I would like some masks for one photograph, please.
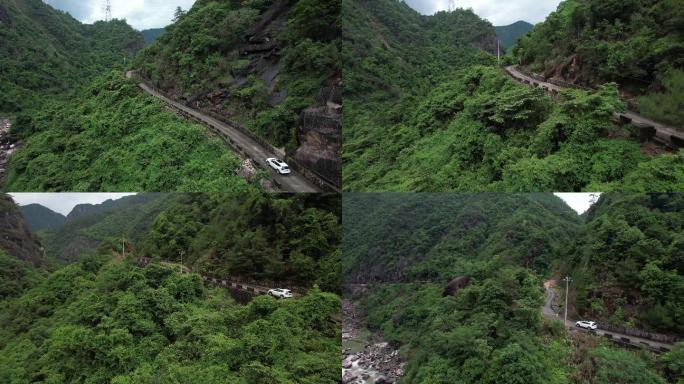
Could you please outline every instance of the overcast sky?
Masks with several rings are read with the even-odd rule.
[[[555,193],[555,195],[559,197],[565,201],[569,206],[580,214],[584,213],[591,205],[593,199],[592,195],[594,195],[597,200],[601,193]]]
[[[171,23],[175,9],[179,6],[185,10],[190,9],[195,0],[111,0],[112,12],[112,18],[126,19],[129,24],[139,30],[165,27]],[[104,19],[105,11],[104,13],[105,0],[46,0],[45,2],[56,8],[69,12],[75,18],[85,23],[90,24],[96,21]]]
[[[498,26],[508,25],[520,20],[526,21],[535,24],[542,21],[553,11],[555,11],[561,0],[455,0],[456,7],[463,8],[472,8],[477,15],[490,21],[493,25]],[[420,12],[427,15],[431,15],[438,11],[448,9],[449,0],[404,0],[408,5]]]
[[[136,193],[10,193],[15,202],[20,205],[26,205],[34,203],[42,205],[66,216],[76,205],[88,203],[91,204],[99,204],[109,199],[116,200],[122,197],[135,194]]]

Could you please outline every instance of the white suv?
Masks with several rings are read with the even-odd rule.
[[[285,175],[283,174],[288,174],[291,172],[289,166],[284,162],[278,159],[274,158],[269,158],[266,160],[268,164],[280,174]]]
[[[577,326],[575,327],[583,328],[591,330],[596,330],[598,327],[596,323],[592,321],[577,321],[575,325]]]
[[[276,288],[278,289],[270,289],[268,292],[269,295],[274,297],[277,298],[292,298],[293,296],[292,292],[288,289]]]

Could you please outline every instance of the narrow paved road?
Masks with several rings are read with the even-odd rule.
[[[678,130],[672,127],[669,127],[657,122],[644,117],[633,111],[628,111],[623,113],[616,113],[617,118],[625,118],[631,120],[633,124],[644,126],[650,126],[655,129],[657,137],[666,140],[672,145],[680,147],[684,145],[684,132]],[[557,85],[535,79],[519,71],[516,65],[505,67],[506,72],[517,81],[529,84],[535,86],[540,86],[556,93],[567,89]]]
[[[137,85],[147,93],[161,100],[165,103],[174,107],[212,127],[230,140],[236,146],[241,149],[246,157],[250,159],[261,168],[267,171],[270,175],[279,185],[284,190],[288,192],[296,192],[313,193],[321,191],[316,186],[311,183],[302,175],[294,170],[288,175],[281,175],[276,172],[266,163],[266,159],[270,157],[279,157],[247,135],[235,128],[229,125],[170,99],[156,91],[146,84],[142,82]],[[127,71],[126,78],[133,78],[135,71]]]
[[[575,320],[568,320],[564,322],[563,313],[557,313],[552,309],[552,304],[556,296],[556,293],[550,281],[544,282],[545,292],[545,302],[542,308],[542,313],[545,317],[565,323],[566,328],[576,331],[587,332],[585,329],[576,327],[575,324]],[[613,339],[617,340],[637,346],[648,346],[653,349],[663,348],[670,349],[674,346],[672,344],[664,343],[620,333],[603,330],[600,328],[594,331],[598,335],[603,336],[607,334],[612,336]]]

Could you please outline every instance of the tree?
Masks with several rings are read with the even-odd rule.
[[[186,15],[186,11],[184,11],[179,5],[174,12],[174,16],[173,20],[174,22],[178,22]]]

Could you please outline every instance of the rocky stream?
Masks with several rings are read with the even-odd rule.
[[[371,333],[363,326],[362,317],[358,312],[354,302],[346,297],[343,301],[343,310],[344,316],[342,338],[342,384],[381,384],[396,383],[404,373],[404,364],[399,355],[399,351],[383,340],[377,335]]]

